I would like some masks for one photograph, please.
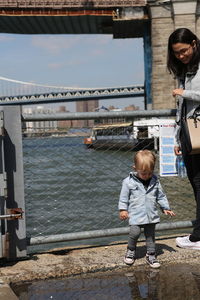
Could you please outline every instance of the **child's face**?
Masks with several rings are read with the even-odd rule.
[[[137,171],[137,176],[141,179],[146,181],[147,180],[151,178],[153,174],[153,170],[148,171],[144,170],[140,170],[135,168],[136,173]]]

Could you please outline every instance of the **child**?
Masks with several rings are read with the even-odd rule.
[[[175,216],[174,212],[170,210],[169,204],[158,179],[153,173],[155,165],[156,158],[154,153],[148,150],[141,150],[136,153],[134,159],[134,164],[133,168],[135,172],[131,172],[129,176],[123,180],[123,182],[119,200],[119,216],[121,220],[129,219],[130,230],[127,251],[124,260],[125,263],[129,265],[133,264],[135,260],[135,254],[137,241],[140,235],[142,226],[144,229],[144,233],[146,240],[147,253],[146,258],[147,263],[153,268],[159,268],[160,264],[156,258],[155,253],[155,226],[160,220],[157,208],[157,202],[165,215]]]

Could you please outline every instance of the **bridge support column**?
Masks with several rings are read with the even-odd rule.
[[[175,30],[177,28],[184,27],[188,28],[195,33],[196,31],[196,14],[197,0],[189,0],[181,1],[181,2],[177,0],[171,0],[172,2],[172,15],[174,22],[174,26]]]
[[[172,96],[172,91],[176,86],[176,82],[173,78],[168,72],[166,67],[167,57],[167,48],[168,38],[171,33],[177,28],[182,27],[186,27],[197,33],[198,37],[198,31],[200,34],[200,20],[196,18],[197,4],[197,0],[186,0],[182,1],[178,0],[172,0],[167,2],[163,2],[155,0],[151,0],[149,4],[150,4],[151,21],[152,53],[152,107],[148,107],[153,109],[168,108],[175,108],[176,105],[175,100]]]
[[[166,70],[167,50],[167,46],[168,38],[170,34],[173,30],[174,26],[171,14],[171,8],[169,4],[163,5],[159,5],[157,1],[154,1],[150,7],[151,13],[151,26],[152,48],[152,109],[171,108],[175,108],[175,102],[172,96],[171,91],[174,86],[175,88],[175,83],[170,74]]]

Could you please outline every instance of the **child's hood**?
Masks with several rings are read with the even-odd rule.
[[[137,176],[137,172],[130,172],[129,175],[129,179],[131,179],[131,178],[139,183],[140,183],[140,181]],[[151,186],[157,183],[158,183],[158,179],[156,175],[154,174],[153,174],[149,184],[149,186]]]

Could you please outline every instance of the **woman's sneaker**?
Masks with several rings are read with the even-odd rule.
[[[181,237],[176,238],[176,245],[182,248],[184,248],[196,250],[200,250],[200,241],[193,242],[189,240],[190,234],[189,236]]]
[[[155,254],[146,254],[146,262],[153,268],[159,268],[160,266],[160,264],[158,260],[156,259]]]
[[[132,265],[135,261],[135,253],[134,249],[133,251],[129,249],[128,248],[124,258],[124,262],[129,265]]]

